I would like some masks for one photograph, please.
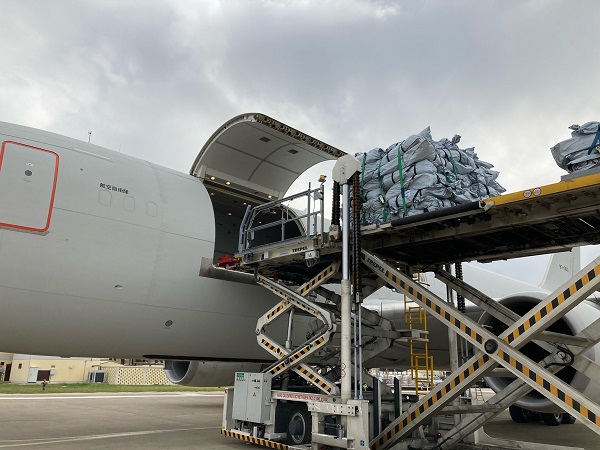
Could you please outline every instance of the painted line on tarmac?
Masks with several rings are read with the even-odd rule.
[[[197,427],[195,428],[167,429],[163,430],[155,430],[131,432],[118,433],[100,434],[96,435],[76,436],[60,438],[46,438],[38,439],[16,440],[4,440],[0,441],[0,448],[17,447],[43,445],[94,440],[109,439],[148,435],[164,433],[188,431],[219,430],[222,428],[220,427]]]
[[[10,396],[0,396],[0,400],[45,400],[58,399],[65,400],[88,399],[113,399],[118,398],[122,399],[133,398],[158,398],[181,397],[211,397],[224,396],[224,393],[177,393],[175,394],[160,394],[138,395],[87,395],[83,396],[75,395],[42,395],[20,396],[8,395]]]

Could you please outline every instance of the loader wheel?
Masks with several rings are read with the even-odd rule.
[[[553,426],[557,426],[561,424],[563,419],[563,414],[561,413],[542,413],[541,416],[542,420],[546,425]]]
[[[305,404],[300,403],[293,406],[290,409],[288,417],[287,436],[287,441],[289,445],[300,445],[309,443],[311,439],[311,432],[312,418]]]

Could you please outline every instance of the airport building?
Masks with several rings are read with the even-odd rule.
[[[3,382],[24,383],[34,383],[45,379],[51,382],[70,383],[84,382],[87,381],[89,371],[97,370],[102,362],[101,358],[60,358],[52,356],[29,355],[23,354],[0,353],[0,378]]]
[[[72,357],[66,358],[50,356],[4,353],[0,353],[0,382],[23,383],[36,383],[46,379],[51,383],[82,383],[87,382],[129,385],[158,385],[173,384],[168,381],[161,364],[153,362],[120,359]]]

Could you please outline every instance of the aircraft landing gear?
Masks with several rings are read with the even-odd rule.
[[[563,419],[563,413],[542,413],[541,416],[542,421],[547,425],[552,426],[557,426],[561,424]]]
[[[577,420],[573,416],[567,413],[541,413],[535,412],[513,405],[509,406],[509,412],[512,420],[517,423],[527,423],[533,421],[542,421],[549,426],[557,426],[563,424],[573,424]]]
[[[509,413],[513,421],[517,423],[527,423],[530,421],[531,415],[530,411],[514,405],[509,406]]]

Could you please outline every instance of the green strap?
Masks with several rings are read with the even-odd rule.
[[[385,193],[382,178],[380,173],[381,165],[381,160],[380,160],[378,165],[378,169],[377,178],[379,183],[381,199],[382,197],[384,200],[382,204],[383,210],[383,222],[387,222],[387,211],[388,213],[387,203],[385,200]]]
[[[397,146],[398,172],[399,170],[399,181],[401,185],[401,191],[403,210],[403,217],[406,217],[408,215],[404,184],[402,169],[402,161],[401,146],[399,143]]]
[[[364,178],[365,172],[366,158],[367,154],[365,153],[363,154],[362,165],[361,178],[360,189],[360,193],[361,201],[364,206],[365,201],[366,203],[366,198],[364,192]],[[366,214],[365,216],[364,208],[361,207],[361,223],[363,226],[367,225],[366,220]]]
[[[362,202],[364,203],[366,202],[366,198],[364,192],[364,178],[365,172],[366,158],[367,154],[365,152],[363,155],[362,166],[361,179],[360,194]]]
[[[587,154],[589,155],[596,150],[597,150],[597,146],[600,145],[600,124],[598,127],[598,131],[597,131],[594,139],[591,146],[590,147]]]
[[[451,165],[452,163],[455,178],[454,178],[456,182],[458,179],[457,171],[454,159],[452,155],[452,152],[449,148],[448,151],[450,157]],[[448,179],[447,177],[447,181],[449,181]]]
[[[444,174],[447,182],[451,184],[454,183],[458,182],[458,176],[455,162],[452,153],[451,149],[446,149],[448,152],[453,169],[454,175],[454,180],[452,181],[448,175],[449,171],[448,170],[444,170]],[[454,190],[453,188],[452,191],[450,199],[451,201],[455,201],[456,197]]]

